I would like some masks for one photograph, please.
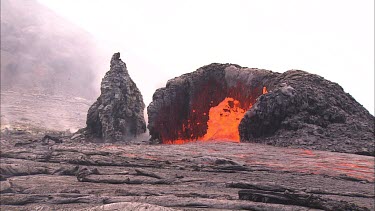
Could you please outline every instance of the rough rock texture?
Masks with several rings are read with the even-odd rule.
[[[310,74],[306,72],[298,70],[292,70],[284,73],[275,78],[269,86],[270,92],[261,96],[243,118],[239,127],[241,140],[246,141],[265,143],[280,146],[304,146],[313,149],[358,153],[368,155],[374,155],[374,117],[350,95],[345,92],[338,84],[329,81],[317,75]]]
[[[332,151],[346,152],[370,155],[374,154],[373,136],[374,132],[374,117],[361,105],[357,102],[338,85],[319,76],[298,70],[288,71],[282,74],[264,70],[245,68],[231,64],[218,64],[214,63],[203,67],[194,72],[169,80],[165,88],[157,89],[148,108],[149,124],[148,126],[152,140],[159,142],[167,140],[190,139],[200,139],[207,131],[208,112],[210,108],[216,106],[226,97],[231,97],[240,101],[242,108],[248,110],[239,127],[239,134],[242,142],[259,142],[279,146],[289,146]],[[268,93],[263,95],[262,88],[267,87]]]
[[[96,143],[73,140],[61,133],[47,133],[52,137],[57,138],[63,142],[43,141],[44,134],[38,134],[32,131],[14,131],[6,134],[1,133],[0,146],[0,210],[12,211],[29,210],[47,211],[54,210],[71,211],[82,210],[141,210],[146,207],[150,210],[168,210],[168,208],[187,211],[208,211],[249,210],[275,211],[352,210],[374,210],[374,157],[353,154],[270,146],[265,144],[251,143],[212,142],[208,143],[197,142],[180,145],[161,145],[110,143]],[[146,203],[150,205],[136,203]]]
[[[145,203],[129,202],[120,202],[118,203],[113,203],[105,205],[93,207],[80,210],[81,211],[94,211],[113,210],[123,210],[142,211],[177,211],[177,209],[174,209]]]
[[[90,108],[88,112],[87,117],[85,132],[87,135],[103,139],[107,141],[125,141],[145,132],[146,128],[143,111],[145,106],[140,92],[136,85],[129,76],[126,65],[120,58],[120,53],[115,53],[112,58],[110,64],[110,69],[106,74],[101,83],[101,94],[95,103]]]

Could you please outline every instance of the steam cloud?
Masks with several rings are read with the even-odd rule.
[[[28,90],[37,91],[48,94],[59,94],[61,93],[84,97],[90,99],[98,96],[98,75],[103,75],[106,67],[105,61],[91,35],[60,17],[34,0],[27,1],[19,0],[1,0],[1,86],[2,90],[12,89],[27,91]]]
[[[19,122],[23,123],[27,120],[32,120],[28,123],[52,129],[62,130],[70,129],[74,131],[79,127],[84,127],[85,115],[87,103],[82,107],[74,109],[74,106],[83,106],[82,101],[73,100],[81,96],[89,102],[93,101],[99,94],[100,80],[109,66],[109,62],[91,35],[57,15],[34,0],[1,0],[1,88],[2,92],[1,119],[2,126],[12,126]],[[7,96],[5,91],[15,91],[26,95]],[[34,102],[29,101],[35,93],[41,96],[61,96],[59,97],[46,97],[34,98]],[[15,96],[19,96],[24,100],[18,100]],[[67,119],[78,125],[74,126]],[[72,106],[67,106],[71,101]],[[33,114],[40,114],[39,116]]]

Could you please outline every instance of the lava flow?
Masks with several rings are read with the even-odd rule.
[[[182,144],[195,141],[217,141],[236,142],[240,142],[240,138],[238,128],[240,122],[244,116],[246,111],[252,107],[252,104],[247,103],[247,107],[243,108],[240,101],[235,99],[231,97],[227,97],[216,106],[210,108],[208,114],[207,129],[206,134],[197,138],[187,139],[180,138],[173,140],[164,140],[163,143],[166,144]],[[183,137],[181,133],[185,133],[188,131],[194,131],[193,126],[198,126],[204,124],[206,124],[199,121],[193,122],[190,118],[187,122],[183,123],[181,131],[177,132],[179,137]],[[263,86],[262,94],[267,94],[268,92],[267,88]],[[198,112],[196,110],[192,110],[191,113],[197,114]],[[190,137],[194,137],[194,135],[190,133]],[[205,112],[201,115],[207,115]]]
[[[215,140],[221,141],[220,140],[236,142],[240,142],[240,139],[238,129],[240,122],[244,115],[246,111],[240,107],[240,102],[231,98],[225,98],[218,106],[210,108],[209,115],[209,119],[207,123],[208,127],[207,132],[200,140],[204,141]]]
[[[198,138],[198,140],[203,141],[219,141],[236,142],[240,142],[238,127],[245,113],[251,106],[245,110],[246,109],[241,108],[241,105],[239,101],[232,98],[226,98],[220,103],[214,107],[210,108],[209,113],[209,119],[207,123],[207,133],[202,137]],[[194,140],[177,139],[172,141],[165,141],[164,144],[183,144]],[[184,125],[183,130],[187,129]],[[200,124],[199,122],[195,124]]]

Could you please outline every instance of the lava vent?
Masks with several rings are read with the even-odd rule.
[[[203,67],[193,72],[172,79],[167,82],[166,87],[156,90],[153,96],[153,100],[147,108],[149,120],[148,128],[150,133],[152,142],[170,144],[180,144],[193,141],[211,141],[254,142],[278,146],[303,148],[355,153],[369,155],[375,155],[373,137],[374,130],[373,123],[375,119],[367,110],[337,84],[327,80],[322,77],[299,70],[290,70],[281,74],[262,69],[245,68],[232,64],[219,64],[215,63]]]
[[[201,141],[223,141],[240,142],[239,125],[247,110],[249,110],[259,96],[267,92],[267,81],[277,75],[265,70],[242,68],[236,65],[226,64],[211,64],[196,71],[168,81],[166,88],[158,89],[153,97],[153,101],[148,108],[150,134],[153,139],[166,144],[182,144],[188,142],[200,140]]]

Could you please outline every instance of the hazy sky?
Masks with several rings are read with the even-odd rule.
[[[98,75],[100,79],[109,68],[109,61],[113,52],[121,52],[121,57],[127,64],[130,75],[142,92],[146,106],[150,103],[152,95],[156,88],[163,87],[168,79],[193,71],[200,67],[214,62],[238,64],[242,66],[260,68],[280,72],[292,69],[299,69],[320,75],[331,81],[338,83],[360,103],[374,115],[374,0],[224,0],[139,0],[135,1],[119,0],[37,0],[55,12],[91,33],[103,46],[103,51],[108,59],[104,62],[104,67],[98,67]]]

